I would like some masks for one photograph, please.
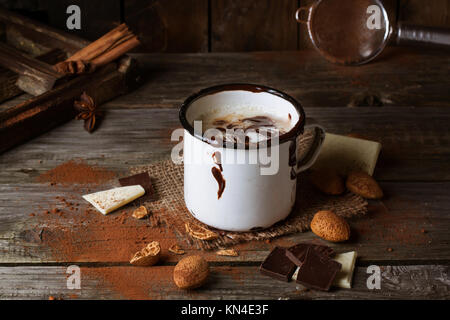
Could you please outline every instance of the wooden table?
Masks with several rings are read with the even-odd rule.
[[[375,174],[387,196],[384,200],[371,202],[368,216],[351,221],[352,228],[356,233],[370,223],[374,235],[358,237],[347,243],[331,245],[339,252],[357,250],[359,256],[352,290],[334,289],[330,292],[306,291],[294,283],[282,283],[260,275],[257,268],[274,244],[259,243],[254,246],[248,246],[235,258],[217,256],[213,253],[204,253],[212,263],[212,279],[201,289],[188,293],[176,289],[173,284],[161,285],[151,298],[225,299],[367,299],[446,299],[450,298],[450,128],[450,56],[446,53],[391,48],[373,63],[360,67],[340,67],[324,62],[314,51],[283,52],[135,55],[145,71],[145,84],[137,90],[104,105],[106,117],[98,131],[91,135],[82,130],[80,122],[72,121],[0,156],[0,298],[47,299],[49,295],[70,299],[75,292],[77,298],[121,298],[120,294],[93,281],[84,281],[81,290],[66,289],[65,270],[69,264],[77,264],[82,268],[132,268],[127,261],[111,263],[107,261],[76,261],[54,262],[45,250],[32,255],[26,249],[35,245],[23,236],[31,226],[29,214],[37,207],[46,205],[55,194],[34,181],[36,176],[70,159],[81,157],[90,163],[121,172],[133,165],[142,165],[167,157],[174,144],[170,139],[170,131],[179,127],[177,108],[188,95],[210,85],[229,82],[248,82],[268,85],[287,92],[304,103],[308,117],[313,117],[333,133],[344,134],[355,133],[381,142],[383,147]],[[366,284],[369,265],[381,266],[381,290],[369,290]],[[294,243],[316,238],[310,231],[285,237],[277,243]],[[396,227],[405,228],[416,241],[404,241],[394,235]],[[164,262],[159,268],[173,268],[177,257]],[[5,108],[28,97],[22,96],[1,106]],[[233,270],[239,270],[239,277],[235,276]],[[386,237],[374,236],[384,232]]]

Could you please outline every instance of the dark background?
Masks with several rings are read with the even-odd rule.
[[[82,14],[82,30],[71,32],[90,40],[94,40],[121,22],[125,22],[131,26],[140,37],[143,43],[139,50],[141,52],[206,52],[239,51],[292,50],[302,49],[311,47],[305,28],[297,23],[293,16],[297,8],[314,2],[314,0],[146,0],[0,0],[0,5],[66,31],[66,7],[71,4],[79,4]],[[450,27],[450,0],[385,0],[391,16],[398,20],[424,25]]]

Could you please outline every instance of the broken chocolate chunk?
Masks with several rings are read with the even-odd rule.
[[[154,200],[156,200],[156,196],[148,172],[143,172],[138,174],[137,174],[127,177],[121,178],[119,179],[119,183],[123,186],[140,185],[144,188],[145,192],[145,194],[142,198],[143,201]]]
[[[269,276],[275,279],[287,282],[289,282],[292,276],[296,269],[296,265],[286,257],[286,249],[279,247],[275,247],[263,262],[260,267],[260,272],[265,275]]]
[[[341,268],[341,264],[323,255],[312,247],[308,247],[303,263],[299,269],[296,281],[308,288],[320,290],[324,291],[328,291]]]
[[[322,255],[326,258],[330,258],[334,256],[335,252],[332,248],[326,246],[309,243],[301,243],[286,249],[286,255],[292,262],[298,266],[301,266],[303,263],[308,249],[313,248],[318,253]]]

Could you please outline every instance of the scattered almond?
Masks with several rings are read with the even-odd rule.
[[[146,247],[136,253],[130,261],[131,265],[142,266],[150,266],[155,264],[159,261],[161,254],[161,250],[159,242],[155,241],[149,243]]]
[[[239,256],[239,254],[236,250],[232,249],[223,249],[216,251],[216,254],[220,256],[235,256],[233,257]]]
[[[175,283],[179,288],[184,289],[192,289],[197,288],[204,284],[208,278],[209,272],[209,267],[208,263],[205,259],[197,255],[184,258],[178,262],[174,269],[173,275],[173,279]]]
[[[383,192],[379,185],[371,176],[364,172],[360,171],[353,171],[349,173],[347,178],[346,185],[347,189],[352,192],[365,198],[370,199],[379,199],[383,197]]]
[[[174,245],[173,245],[167,250],[175,254],[182,255],[186,252],[181,248],[181,247],[176,244]]]
[[[313,170],[310,174],[309,178],[312,184],[318,189],[324,193],[330,195],[338,195],[344,193],[345,187],[344,182],[341,176],[335,170],[331,169],[321,169],[319,170]]]
[[[348,224],[344,218],[337,216],[334,212],[330,211],[318,211],[314,216],[311,222],[311,230],[318,236],[326,240],[333,242],[340,242],[348,240],[350,236],[350,228]]]
[[[134,210],[132,214],[133,217],[137,219],[142,219],[148,216],[150,214],[145,206],[140,206],[140,207]]]
[[[193,237],[200,240],[210,240],[218,238],[218,234],[203,227],[196,225],[188,223],[185,224],[186,229],[186,233],[187,232]]]

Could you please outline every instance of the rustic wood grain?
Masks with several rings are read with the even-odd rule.
[[[53,49],[58,48],[68,53],[73,53],[90,43],[89,42],[74,35],[68,34],[57,29],[35,21],[1,8],[0,9],[0,22],[6,26],[6,41],[20,50],[35,55],[39,55],[44,54]]]
[[[128,0],[124,2],[124,20],[130,26],[140,39],[142,44],[137,50],[140,52],[204,52],[208,51],[208,0],[162,1],[164,0],[152,1],[142,1]]]
[[[337,246],[342,250],[352,250],[356,246],[363,260],[407,260],[412,261],[449,259],[448,238],[450,200],[447,193],[450,172],[448,156],[449,137],[448,126],[450,115],[446,108],[428,108],[424,115],[421,109],[407,108],[308,108],[307,113],[325,126],[330,132],[343,133],[354,132],[382,142],[383,150],[376,173],[377,178],[383,180],[406,181],[381,183],[388,198],[382,203],[376,203],[367,217],[352,222],[356,238],[350,243]],[[35,177],[41,173],[73,158],[82,157],[93,163],[123,174],[131,165],[142,165],[167,157],[174,142],[170,141],[170,132],[179,126],[177,109],[109,109],[111,103],[104,105],[107,110],[102,127],[92,135],[83,131],[81,122],[73,121],[2,155],[0,159],[1,206],[0,241],[3,253],[2,262],[30,262],[51,261],[47,251],[38,249],[36,243],[25,241],[32,227],[28,214],[39,208],[49,208],[57,195],[78,196],[69,189],[42,189],[43,185],[35,184]],[[258,243],[255,248],[244,246],[238,249],[243,252],[235,261],[261,261],[273,243],[269,245]],[[286,238],[281,243],[291,244],[315,238],[310,232]],[[403,236],[396,235],[399,231],[394,228],[403,229]],[[394,248],[393,253],[387,253],[388,248]],[[398,219],[389,220],[390,215]],[[130,131],[130,123],[135,124]],[[375,228],[369,231],[371,224]],[[427,180],[431,182],[414,182]]]
[[[431,1],[411,0],[399,0],[399,20],[414,24],[429,26],[450,28],[450,0],[435,0]]]
[[[45,8],[48,14],[49,24],[53,27],[63,30],[68,33],[90,40],[95,40],[121,23],[121,9],[120,0],[99,1],[81,0],[60,0],[55,2],[56,1],[47,2]],[[67,7],[71,5],[79,5],[81,12],[81,29],[69,30],[66,25],[66,21],[69,16],[66,12]]]
[[[293,50],[297,49],[297,25],[294,18],[294,14],[297,7],[297,1],[289,0],[271,1],[267,0],[263,1],[253,0],[216,0],[211,2],[211,51],[215,52],[220,51],[250,51],[273,50]]]
[[[18,76],[17,74],[11,71],[1,68],[0,71],[0,103],[24,92],[16,86],[16,83]],[[63,51],[58,49],[55,49],[45,54],[35,58],[48,64],[54,64],[65,59],[66,55]],[[1,106],[0,110],[2,110]]]
[[[379,59],[367,65],[356,67],[346,67],[336,66],[326,61],[313,50],[306,50],[295,52],[223,53],[195,54],[136,54],[132,56],[139,61],[144,77],[144,84],[132,94],[121,97],[113,102],[115,108],[176,108],[191,94],[206,87],[217,84],[233,82],[247,82],[267,85],[284,91],[300,101],[305,107],[385,106],[448,107],[450,103],[449,83],[450,57],[445,52],[404,48],[388,48]],[[22,97],[16,101],[23,101]]]
[[[346,67],[336,66],[326,61],[313,50],[306,50],[294,52],[222,53],[196,54],[165,54],[133,55],[139,61],[146,79],[144,85],[131,94],[115,100],[115,105],[124,108],[139,106],[143,108],[168,108],[177,107],[191,94],[208,86],[232,82],[246,82],[267,85],[284,91],[300,101],[305,107],[384,106],[410,106],[425,107],[450,106],[449,80],[450,64],[450,56],[444,52],[436,51],[421,52],[415,49],[389,48],[379,59],[367,65],[356,67]]]
[[[67,290],[66,267],[46,266],[32,267],[28,266],[20,267],[0,267],[0,299],[47,299],[51,296],[65,300],[80,299],[128,299],[132,298],[149,299],[187,299],[191,300],[202,299],[351,299],[423,299],[449,299],[450,293],[449,267],[445,265],[387,266],[381,266],[381,289],[368,290],[366,284],[368,276],[366,267],[357,267],[354,276],[352,289],[333,289],[329,292],[322,292],[314,290],[307,290],[294,282],[288,283],[277,281],[262,275],[258,272],[257,267],[228,267],[224,266],[212,267],[211,276],[205,286],[196,290],[186,291],[177,289],[171,279],[172,267],[150,267],[158,270],[162,275],[156,282],[139,283],[133,284],[140,289],[124,292],[108,282],[104,282],[89,274],[86,267],[81,267],[81,289]],[[120,269],[120,273],[125,274],[133,267],[102,267],[97,269],[96,273],[108,274],[112,268]],[[129,286],[133,286],[132,277]]]
[[[361,261],[400,261],[414,263],[450,262],[450,250],[448,246],[450,239],[448,231],[450,227],[450,197],[446,191],[450,187],[449,183],[382,183],[382,187],[387,195],[384,201],[371,203],[367,216],[350,220],[352,235],[350,241],[337,244],[327,243],[338,252],[357,251]],[[43,227],[49,232],[56,231],[55,227],[38,218],[45,211],[57,207],[66,210],[55,197],[64,197],[82,208],[87,205],[81,198],[82,191],[68,187],[53,187],[43,184],[29,183],[22,184],[0,185],[0,263],[22,263],[61,262],[53,256],[48,248],[42,245],[37,235]],[[311,231],[283,237],[268,243],[262,241],[240,244],[234,247],[239,253],[239,257],[224,257],[216,255],[215,252],[205,252],[206,257],[212,261],[240,262],[244,263],[262,261],[274,246],[290,246],[296,243],[318,239]],[[98,256],[109,257],[106,262],[103,258],[77,258],[76,262],[127,263],[128,259],[113,253],[117,250],[109,245],[109,239],[86,239],[86,245],[101,248]],[[172,239],[187,248],[187,238],[168,234],[167,239]],[[123,212],[129,212],[130,208],[126,207],[109,216],[111,219]],[[179,256],[169,255],[164,263],[173,263]],[[64,219],[60,222],[70,229],[70,219]],[[106,189],[118,185],[113,182],[102,185]],[[22,171],[23,175],[35,173],[32,168]],[[192,248],[188,253],[199,252]],[[37,217],[32,217],[29,213],[35,213]],[[126,230],[129,226],[118,226]],[[145,225],[146,220],[138,223]]]
[[[0,183],[18,183],[29,182],[30,175],[21,173],[21,168],[35,168],[34,175],[38,174],[74,157],[75,154],[117,169],[123,169],[130,165],[144,164],[169,156],[171,148],[177,143],[169,140],[173,130],[180,127],[177,109],[141,109],[143,105],[133,105],[138,109],[117,109],[116,100],[105,104],[102,108],[106,111],[104,121],[93,136],[82,130],[82,122],[75,120],[4,154],[0,158],[3,167],[0,171]],[[320,123],[330,132],[340,134],[355,133],[382,143],[382,150],[375,174],[378,179],[386,181],[450,181],[449,141],[450,137],[448,124],[450,120],[450,110],[446,108],[422,108],[392,107],[388,108],[306,108],[306,114]],[[37,160],[43,160],[43,164],[39,164]]]
[[[0,43],[0,65],[20,75],[16,83],[17,86],[24,91],[34,95],[38,95],[48,91],[54,86],[56,82],[61,76],[53,67],[53,66],[42,61],[25,54],[18,50],[4,43]]]
[[[0,131],[2,138],[0,141],[0,153],[23,142],[75,117],[76,113],[73,104],[74,100],[78,97],[85,91],[93,98],[96,103],[100,104],[128,91],[135,85],[135,78],[130,77],[134,72],[134,67],[133,63],[129,57],[125,57],[117,63],[111,63],[101,68],[95,73],[83,75],[63,84],[51,91],[39,96],[26,101],[20,105],[7,109],[0,114]]]

